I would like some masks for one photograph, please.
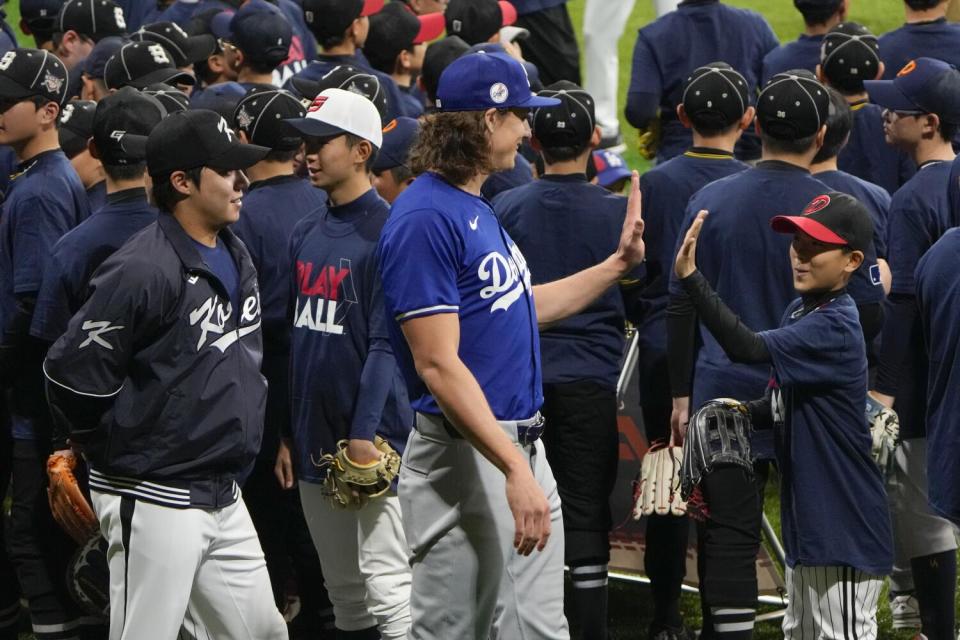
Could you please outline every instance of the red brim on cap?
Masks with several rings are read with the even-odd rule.
[[[816,220],[808,216],[789,216],[779,215],[770,220],[771,228],[778,233],[793,233],[800,231],[820,242],[838,245],[849,245],[846,240]]]
[[[361,13],[361,17],[370,16],[378,13],[382,10],[386,0],[364,0],[364,4]]]
[[[445,26],[445,19],[443,13],[437,12],[418,16],[420,26],[420,30],[412,44],[419,44],[432,41],[436,39],[444,32]]]
[[[517,21],[518,15],[517,11],[513,4],[505,0],[500,0],[498,3],[501,9],[503,19],[502,26],[508,26],[513,24]]]

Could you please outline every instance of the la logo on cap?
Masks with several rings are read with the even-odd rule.
[[[492,101],[497,104],[502,104],[509,98],[509,91],[506,85],[503,83],[498,82],[491,86],[489,94]]]
[[[825,209],[830,204],[831,200],[830,195],[821,195],[814,199],[803,211],[803,215],[809,215]]]
[[[315,112],[319,110],[327,100],[329,96],[318,95],[314,100],[310,107],[309,106],[308,112]]]

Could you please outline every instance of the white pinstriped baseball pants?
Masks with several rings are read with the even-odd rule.
[[[878,629],[876,617],[878,600],[883,584],[883,579],[849,567],[831,566],[797,566],[792,569],[788,567],[786,579],[789,601],[782,627],[786,640],[872,640],[877,638]]]

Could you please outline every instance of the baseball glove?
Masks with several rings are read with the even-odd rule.
[[[84,545],[98,530],[98,524],[95,514],[79,486],[73,471],[78,463],[73,453],[65,455],[57,453],[49,457],[47,463],[48,485],[48,498],[51,511],[58,524],[79,544]]]
[[[401,459],[399,455],[388,442],[379,436],[375,436],[374,445],[382,454],[379,460],[368,464],[360,465],[351,460],[347,454],[348,440],[340,440],[337,444],[337,452],[333,454],[324,454],[319,465],[330,467],[323,485],[324,493],[336,507],[348,509],[359,509],[366,505],[370,499],[381,496],[389,490],[392,482],[399,472]]]
[[[686,502],[681,499],[679,474],[683,456],[682,448],[671,445],[664,441],[657,441],[647,452],[643,459],[640,474],[634,484],[634,503],[633,516],[634,520],[653,514],[683,516],[686,512]]]
[[[639,138],[638,141],[638,150],[641,156],[648,160],[654,159],[657,155],[661,139],[661,121],[658,116],[649,122],[646,129],[642,129],[638,131]]]
[[[89,614],[105,621],[109,619],[109,571],[107,557],[107,541],[100,535],[94,535],[76,551],[67,569],[67,588],[71,598]]]
[[[899,417],[893,410],[886,407],[868,394],[865,413],[871,436],[872,443],[871,454],[883,473],[889,472],[894,458],[894,453],[900,442],[899,433]]]

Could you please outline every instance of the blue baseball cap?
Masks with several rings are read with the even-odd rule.
[[[383,144],[372,167],[372,172],[377,173],[406,164],[410,149],[418,136],[420,129],[419,123],[416,119],[407,117],[398,117],[387,124],[383,129]]]
[[[883,80],[865,81],[864,86],[872,102],[892,111],[934,113],[946,122],[960,124],[960,71],[947,63],[933,58],[921,57],[911,61],[901,69],[893,80]]]
[[[228,25],[229,32],[220,36],[237,46],[248,58],[270,64],[279,64],[287,58],[292,40],[293,30],[289,21],[279,8],[263,0],[251,0],[234,14]]]
[[[234,113],[240,101],[246,94],[247,90],[237,82],[230,81],[209,86],[202,90],[193,94],[190,99],[189,110],[196,110],[203,109],[216,112],[228,122],[233,122]]]
[[[462,56],[450,64],[441,75],[437,91],[436,108],[442,112],[469,111],[483,111],[490,109],[549,107],[559,105],[560,101],[554,98],[541,97],[532,93],[527,74],[520,62],[506,54],[481,52]]]
[[[103,79],[107,61],[125,45],[132,41],[124,37],[116,36],[110,36],[99,41],[93,48],[88,56],[81,64],[81,72],[91,78],[96,79]]]
[[[606,188],[623,179],[631,177],[632,173],[623,157],[619,154],[609,150],[603,149],[593,151],[593,160],[597,173],[596,175],[599,185]]]

